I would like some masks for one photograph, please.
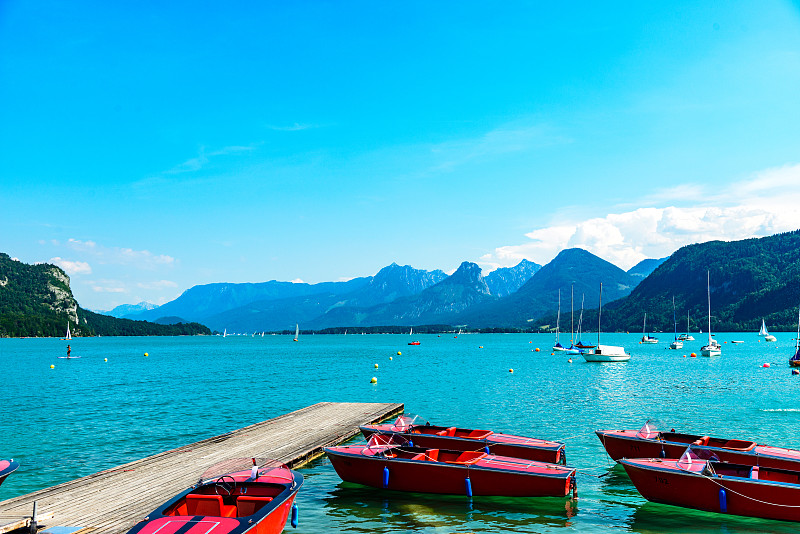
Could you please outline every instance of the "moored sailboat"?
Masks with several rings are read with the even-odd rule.
[[[643,334],[642,338],[641,343],[649,344],[653,344],[658,343],[658,339],[649,335],[646,331],[646,320],[647,314],[645,311],[644,315],[643,328]]]
[[[620,346],[601,345],[600,340],[602,305],[602,282],[600,286],[598,317],[598,332],[597,347],[593,350],[581,351],[581,354],[587,362],[596,362],[600,363],[629,361],[631,355],[625,352],[624,348]]]
[[[798,324],[797,335],[795,341],[796,341],[795,352],[794,356],[790,358],[789,362],[790,366],[795,367],[800,367],[800,308],[798,314]]]
[[[675,333],[674,341],[670,344],[669,348],[675,350],[683,348],[683,342],[678,338],[677,331],[677,326],[675,312],[675,308],[674,295],[673,298],[673,317]]]
[[[708,342],[705,346],[701,347],[701,355],[706,357],[719,356],[721,355],[721,347],[717,341],[712,338],[711,329],[711,318],[710,295],[710,271],[707,271],[707,287],[708,309]]]
[[[686,333],[682,334],[678,336],[678,340],[683,341],[693,341],[696,339],[689,333],[690,321],[690,315],[688,309],[687,312],[687,324]]]
[[[298,341],[299,335],[299,324],[296,324],[296,329],[293,341]]]

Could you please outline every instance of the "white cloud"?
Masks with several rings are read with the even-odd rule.
[[[126,265],[145,270],[153,270],[161,266],[169,266],[177,262],[173,257],[161,254],[154,254],[147,250],[135,250],[130,248],[120,247],[107,247],[99,245],[95,242],[91,241],[86,241],[70,238],[66,244],[71,250],[90,256],[98,263],[103,264],[109,264]]]
[[[692,207],[667,206],[642,208],[574,222],[557,224],[533,230],[525,235],[529,240],[519,245],[502,246],[481,257],[479,262],[487,271],[495,268],[514,265],[524,258],[544,265],[563,249],[576,247],[585,249],[627,270],[642,259],[664,257],[687,244],[716,240],[736,240],[770,235],[800,228],[800,165],[769,169],[755,174],[716,193],[710,193],[700,186],[688,184],[660,192],[652,197],[670,201],[689,198],[705,199],[699,205]]]
[[[91,266],[87,262],[66,260],[60,257],[52,257],[49,262],[58,266],[64,270],[68,275],[83,274],[91,274],[92,272]]]
[[[290,281],[292,283],[300,284],[305,283],[302,279],[298,278],[297,278]]]
[[[116,286],[112,286],[92,285],[92,289],[96,292],[115,293],[127,293],[127,290],[123,287]]]

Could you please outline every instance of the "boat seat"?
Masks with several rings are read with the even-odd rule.
[[[428,461],[438,461],[439,449],[430,449],[426,451],[425,456],[427,457]]]
[[[708,442],[710,438],[709,436],[703,436],[697,440],[692,443],[692,445],[704,446],[708,445]]]
[[[759,478],[759,466],[753,466],[750,471],[749,476],[750,478],[754,480],[758,480]]]
[[[448,431],[448,429],[443,429],[445,430],[437,431],[435,434],[439,436],[446,436]]]
[[[451,436],[449,437],[455,436],[456,432],[456,427],[449,427],[446,431],[446,436]]]
[[[273,500],[273,497],[259,496],[253,496],[239,495],[236,500],[237,512],[237,517],[243,517],[252,515],[262,508],[265,505]]]
[[[187,515],[198,516],[211,516],[222,517],[223,503],[223,498],[219,495],[208,495],[186,494]]]

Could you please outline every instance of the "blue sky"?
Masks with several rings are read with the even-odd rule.
[[[105,310],[122,303],[170,301],[193,284],[277,280],[327,281],[370,275],[391,262],[450,272],[467,259],[488,270],[527,258],[545,264],[562,248],[578,245],[626,269],[645,257],[663,257],[686,243],[767,235],[800,227],[800,9],[791,2],[633,2],[629,3],[475,2],[55,2],[7,0],[0,4],[0,250],[24,262],[57,262],[71,275],[73,291],[83,307]]]

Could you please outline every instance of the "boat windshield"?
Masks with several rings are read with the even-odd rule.
[[[222,476],[244,471],[250,471],[252,476],[264,476],[268,475],[272,477],[283,478],[290,481],[294,478],[290,469],[283,463],[277,460],[264,458],[235,458],[222,461],[209,467],[201,476],[201,480],[206,481],[215,480]]]
[[[696,448],[689,446],[684,452],[677,463],[680,468],[687,470],[694,470],[698,468],[698,466],[703,467],[706,461],[719,461],[719,459],[714,452],[707,449]]]
[[[405,438],[396,434],[373,433],[367,443],[367,448],[372,449],[382,449],[409,445],[409,441]]]
[[[418,426],[424,424],[423,418],[418,415],[412,414],[405,414],[398,417],[392,426],[392,430],[402,432],[410,430],[414,426]]]
[[[644,424],[642,428],[636,433],[636,437],[644,439],[656,439],[660,436],[661,432],[660,428],[667,428],[658,421],[654,419],[648,419]]]

